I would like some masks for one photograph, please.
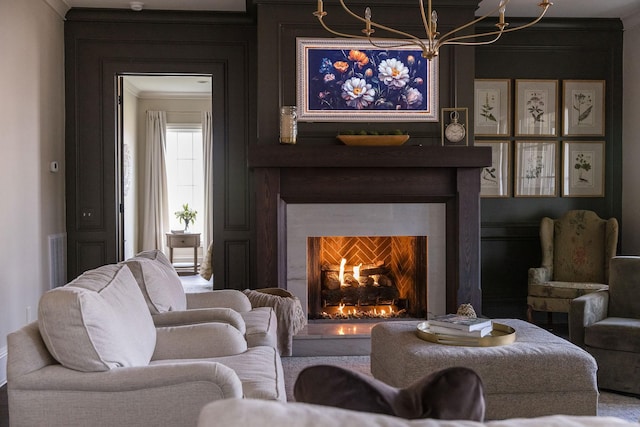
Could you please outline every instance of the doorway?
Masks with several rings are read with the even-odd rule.
[[[120,259],[127,259],[144,250],[160,249],[168,255],[173,252],[173,262],[179,272],[197,273],[199,264],[203,262],[213,237],[213,204],[211,190],[212,170],[207,180],[207,168],[212,169],[212,152],[203,149],[204,131],[209,133],[208,142],[212,141],[213,133],[210,125],[203,127],[203,112],[212,112],[212,76],[199,74],[119,74],[117,78],[118,86],[118,143],[120,158],[120,182],[119,237]],[[171,250],[167,245],[170,239],[165,237],[167,233],[180,233],[184,231],[184,225],[175,214],[186,204],[198,214],[187,230],[198,235],[197,247],[178,247]],[[150,141],[147,128],[148,112],[163,112],[164,119],[163,162],[149,156]],[[160,220],[156,221],[158,209],[152,207],[158,198],[153,192],[159,192],[156,185],[158,173],[163,176],[166,194],[160,197],[163,208]],[[157,234],[154,239],[149,238],[150,223]],[[161,167],[155,168],[155,163],[163,163]]]

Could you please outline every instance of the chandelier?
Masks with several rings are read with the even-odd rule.
[[[426,34],[426,39],[422,39],[411,34],[377,23],[372,20],[372,13],[369,7],[365,8],[364,16],[360,16],[352,11],[346,4],[344,0],[339,0],[343,9],[354,18],[364,23],[365,27],[362,31],[363,35],[357,34],[349,34],[336,31],[328,27],[323,18],[327,15],[323,8],[323,0],[317,0],[317,10],[313,13],[325,30],[340,37],[368,40],[374,47],[402,47],[414,45],[422,49],[422,56],[430,60],[438,54],[440,47],[447,45],[463,45],[470,46],[487,45],[495,42],[505,33],[524,29],[534,25],[541,20],[549,8],[553,3],[547,0],[541,0],[539,4],[541,10],[539,15],[529,23],[515,27],[507,28],[509,25],[505,20],[506,7],[511,0],[500,0],[498,6],[487,14],[454,29],[442,35],[437,31],[438,17],[437,12],[432,9],[432,0],[428,0],[426,12],[425,9],[424,0],[418,0],[421,15]],[[495,14],[497,11],[499,15],[498,21],[495,25],[496,30],[475,34],[455,35],[458,33]],[[377,37],[373,36],[377,28],[392,34],[392,37]]]

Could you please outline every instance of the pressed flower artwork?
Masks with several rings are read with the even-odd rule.
[[[511,81],[507,79],[477,79],[474,81],[475,99],[475,114],[474,127],[476,136],[507,136],[511,133],[510,114],[510,89]]]
[[[600,197],[604,196],[604,152],[605,144],[601,141],[568,141],[563,143],[563,196],[576,197]]]
[[[516,118],[517,124],[516,135],[556,136],[557,132],[556,127],[557,105],[557,81],[533,80],[516,80],[517,103],[516,110]]]
[[[556,180],[556,161],[557,143],[553,141],[515,141],[516,150],[515,197],[552,197],[557,195]]]
[[[597,81],[581,80],[568,80],[563,82],[563,117],[564,121],[563,125],[563,135],[570,136],[583,135],[604,136],[604,107],[605,81],[601,80]]]
[[[356,120],[438,120],[435,105],[437,97],[434,88],[436,62],[430,62],[421,56],[421,51],[416,49],[385,48],[376,48],[367,43],[361,43],[351,40],[322,40],[298,39],[298,108],[301,120],[351,121]]]

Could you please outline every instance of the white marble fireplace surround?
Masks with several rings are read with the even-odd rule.
[[[287,289],[300,299],[306,315],[308,310],[307,257],[307,238],[329,236],[428,236],[427,297],[427,310],[429,314],[439,315],[446,312],[446,207],[444,203],[430,203],[344,204],[340,203],[302,204],[289,203],[286,207],[286,271]]]

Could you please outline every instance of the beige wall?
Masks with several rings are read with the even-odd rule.
[[[0,216],[2,243],[0,247],[0,385],[6,380],[6,334],[37,318],[37,306],[40,295],[49,288],[48,245],[47,235],[65,232],[64,157],[64,82],[63,17],[51,5],[60,5],[40,0],[1,0],[0,6],[0,90],[3,100],[0,104],[0,182],[2,205]],[[59,162],[59,172],[51,173],[48,168],[51,161]]]
[[[640,12],[623,21],[625,29],[624,36],[624,57],[623,79],[624,85],[623,108],[623,171],[621,253],[627,255],[640,255],[640,192],[638,188],[640,181],[640,54]]]

